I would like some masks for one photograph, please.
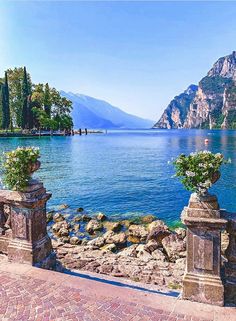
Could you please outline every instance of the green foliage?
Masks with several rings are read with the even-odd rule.
[[[18,147],[17,149],[9,152],[4,153],[3,162],[4,176],[3,180],[5,185],[9,188],[13,190],[22,191],[27,185],[31,177],[30,172],[30,166],[36,163],[36,162],[40,156],[39,148],[29,147]]]
[[[228,111],[227,120],[229,125],[229,129],[236,129],[236,110],[230,110]]]
[[[21,68],[8,69],[5,79],[0,79],[0,128],[14,128],[30,129],[71,130],[73,127],[73,122],[70,114],[72,107],[72,102],[61,96],[59,92],[54,88],[50,88],[49,84],[32,84],[30,76],[25,67]]]
[[[51,99],[50,90],[48,83],[47,82],[45,86],[44,97],[44,109],[46,113],[49,118],[51,117],[51,109],[52,103]]]
[[[217,174],[219,174],[219,170],[221,165],[228,162],[224,158],[222,154],[218,153],[214,154],[209,151],[199,151],[201,152],[192,153],[189,155],[180,154],[173,162],[176,172],[175,176],[178,177],[186,189],[192,191],[196,192],[201,195],[206,193],[207,191],[213,184]]]
[[[225,87],[227,87],[231,85],[232,83],[232,79],[219,76],[216,76],[212,77],[206,76],[200,81],[199,85],[204,91],[206,93],[223,94]]]

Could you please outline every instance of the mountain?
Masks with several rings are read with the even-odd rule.
[[[190,105],[194,98],[196,94],[198,87],[199,86],[194,85],[190,85],[184,92],[177,96],[173,99],[165,110],[158,122],[152,127],[155,128],[163,128],[167,129],[176,128],[182,128],[188,112],[189,110]]]
[[[60,91],[61,95],[71,100],[73,104],[72,116],[74,122],[74,126],[77,130],[79,128],[102,129],[140,129],[151,128],[154,121],[145,119],[129,114],[114,106],[105,101],[101,100],[88,96],[80,94],[73,94],[75,93]]]
[[[154,128],[207,128],[214,129],[212,128],[227,129],[236,129],[236,51],[233,51],[233,53],[224,57],[219,58],[204,78],[200,80],[196,93],[190,97],[190,103],[185,103],[185,108],[181,105],[177,104],[179,96],[175,97],[174,99],[166,109],[158,122],[154,126]],[[176,100],[176,104],[175,103],[171,110],[171,103]],[[183,110],[185,110],[185,116],[183,116]],[[174,112],[170,112],[173,108]]]

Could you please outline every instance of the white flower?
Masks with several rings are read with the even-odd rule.
[[[190,171],[186,171],[185,174],[189,177],[194,177],[195,175],[195,173]]]

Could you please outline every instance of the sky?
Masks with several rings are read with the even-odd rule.
[[[105,100],[129,113],[154,120],[158,120],[164,109],[173,97],[184,91],[192,83],[197,84],[218,58],[229,54],[236,49],[236,2],[191,2],[127,1],[97,1],[93,2],[65,1],[0,1],[0,75],[4,70],[17,66],[26,66],[31,75],[33,82],[47,82],[58,89],[87,95]]]

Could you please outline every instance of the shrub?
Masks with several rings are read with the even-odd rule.
[[[219,170],[221,165],[230,162],[225,160],[222,154],[218,153],[214,154],[209,151],[199,151],[201,152],[196,152],[186,156],[187,155],[181,154],[175,159],[173,163],[176,169],[176,173],[175,176],[178,177],[186,189],[195,192],[200,195],[206,194],[209,188],[217,181],[220,176]]]
[[[17,149],[9,152],[4,153],[3,160],[3,176],[4,174],[3,180],[4,184],[9,188],[13,190],[22,191],[27,186],[29,181],[31,177],[32,172],[31,168],[37,161],[40,156],[39,149],[34,147],[18,147]]]

